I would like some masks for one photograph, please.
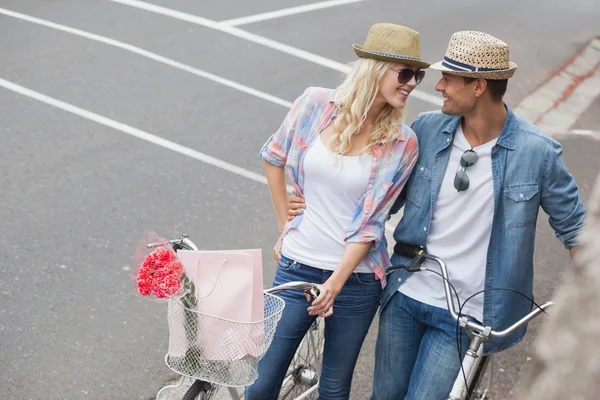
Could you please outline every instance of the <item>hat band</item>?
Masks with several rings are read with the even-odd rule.
[[[385,53],[382,52],[365,50],[363,49],[365,51],[369,53],[381,56],[389,57],[394,58],[410,60],[415,61],[423,61],[419,58],[411,57],[407,56],[403,56],[395,54]]]
[[[464,72],[476,72],[497,71],[504,69],[498,69],[481,67],[477,67],[467,64],[456,61],[451,59],[445,56],[441,64],[445,67],[455,71]]]

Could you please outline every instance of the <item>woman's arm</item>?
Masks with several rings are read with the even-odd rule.
[[[359,264],[365,257],[371,246],[372,242],[365,243],[348,243],[345,248],[344,253],[335,271],[330,277],[320,288],[321,293],[308,309],[310,315],[318,315],[324,317],[332,316],[333,310],[333,305],[335,298],[340,292],[343,286]]]
[[[264,163],[264,167],[269,188],[275,212],[280,234],[283,230],[287,216],[287,201],[286,182],[284,168],[282,167],[276,166],[265,160]]]
[[[310,88],[308,88],[294,103],[280,127],[269,139],[263,146],[260,152],[261,157],[264,159],[264,167],[270,192],[278,223],[279,231],[281,233],[285,224],[287,211],[286,200],[286,183],[284,167],[286,166],[288,155],[292,146],[295,134],[296,125],[300,116],[303,112],[307,101],[310,100]],[[275,261],[279,262],[281,243],[281,237],[274,246],[273,253]]]

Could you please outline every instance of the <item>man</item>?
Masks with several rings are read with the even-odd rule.
[[[547,136],[531,123],[515,115],[503,101],[508,79],[513,76],[517,66],[509,60],[509,45],[483,32],[463,31],[452,36],[444,59],[430,67],[442,71],[442,77],[435,88],[445,97],[442,111],[420,114],[411,126],[419,138],[419,157],[413,173],[390,213],[394,213],[404,206],[403,217],[393,233],[396,242],[422,248],[446,261],[450,279],[462,302],[475,293],[487,290],[465,304],[462,313],[496,330],[503,330],[531,311],[532,303],[514,292],[488,289],[508,288],[532,298],[535,232],[539,208],[543,208],[556,235],[570,252],[574,252],[577,235],[583,226],[585,214],[574,179],[568,172],[564,163],[560,144]],[[430,272],[410,273],[401,269],[390,272],[383,292],[376,353],[372,400],[446,400],[460,368],[455,321],[448,314],[442,278]],[[490,354],[504,350],[518,343],[526,333],[524,327],[506,338],[493,338],[484,344],[484,354]],[[393,265],[408,264],[410,259],[395,253],[391,259]],[[303,200],[292,196],[288,205],[293,211]],[[462,355],[468,347],[468,337],[462,334]],[[425,267],[440,271],[436,264],[426,262]]]
[[[445,97],[442,111],[421,114],[411,126],[419,138],[420,155],[413,174],[392,210],[396,212],[404,205],[404,214],[394,233],[395,242],[421,247],[447,262],[451,284],[455,286],[461,301],[480,291],[492,288],[510,288],[532,298],[534,241],[539,207],[543,208],[556,235],[568,250],[574,252],[577,234],[583,226],[585,214],[573,177],[568,173],[562,157],[560,144],[547,136],[531,123],[515,115],[502,101],[509,79],[518,67],[509,60],[509,47],[503,42],[486,33],[467,31],[452,35],[444,60],[430,67],[442,71],[442,77],[435,88]],[[404,270],[395,270],[388,275],[383,295],[376,353],[373,400],[445,400],[461,367],[457,350],[456,325],[447,310],[442,278],[427,272],[411,274]],[[462,312],[496,330],[507,328],[531,310],[531,302],[510,291],[488,291],[469,300]],[[524,328],[509,337],[492,339],[483,345],[486,355],[501,351],[518,343],[526,333]],[[407,258],[394,253],[391,264],[408,264]],[[463,355],[468,345],[467,337],[463,335]],[[432,262],[425,267],[439,270]]]

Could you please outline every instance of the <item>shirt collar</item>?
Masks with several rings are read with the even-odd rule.
[[[515,150],[515,132],[517,128],[516,120],[516,116],[508,105],[504,104],[507,111],[507,116],[502,130],[497,141],[497,145],[501,146],[510,150]],[[454,135],[459,122],[463,119],[459,116],[453,116],[446,124],[442,131],[444,133]]]

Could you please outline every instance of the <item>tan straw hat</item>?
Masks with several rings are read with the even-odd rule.
[[[443,61],[438,62],[432,65],[431,68],[452,74],[466,77],[496,80],[507,79],[513,76],[518,66],[509,60],[509,46],[502,41],[486,33],[475,31],[461,31],[453,34],[451,38]]]
[[[356,54],[362,58],[370,58],[379,60],[405,64],[415,66],[422,68],[428,68],[430,64],[421,60],[420,49],[420,40],[419,33],[409,28],[399,25],[387,23],[379,23],[372,26],[369,31],[363,45],[354,44],[353,47]]]

